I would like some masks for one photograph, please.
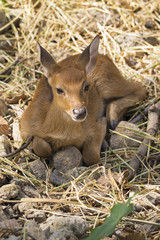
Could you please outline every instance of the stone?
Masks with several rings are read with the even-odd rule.
[[[64,217],[62,216],[58,216],[54,215],[48,218],[47,219],[45,223],[40,224],[40,228],[45,232],[50,232],[51,234],[60,229],[64,229],[64,228],[68,231],[74,232],[72,233],[77,237],[82,235],[89,229],[89,225],[88,224],[82,217],[78,216],[73,216],[69,215]]]
[[[38,205],[36,203],[28,202],[22,202],[18,204],[18,210],[22,213],[34,208],[35,207]]]
[[[49,240],[61,240],[59,239],[68,240],[78,240],[78,238],[74,235],[72,231],[71,231],[66,228],[62,228],[64,229],[59,229],[57,230],[49,236]]]
[[[41,161],[38,159],[36,160],[32,162],[31,162],[29,166],[30,166],[31,172],[37,179],[41,179],[45,180],[46,178],[46,168],[42,161]]]
[[[2,221],[7,220],[7,216],[5,214],[3,210],[3,208],[0,204],[0,221]]]
[[[46,216],[44,212],[36,211],[36,210],[32,213],[26,214],[26,218],[29,219],[33,219],[38,223],[44,223],[42,222],[46,221]]]
[[[12,184],[8,184],[3,186],[0,188],[0,198],[4,199],[5,200],[14,199],[18,197],[20,195],[21,189],[18,185]]]
[[[50,183],[52,183],[54,185],[59,186],[64,184],[68,182],[69,182],[69,178],[68,180],[64,175],[65,174],[63,174],[55,169],[54,169],[52,173],[51,173],[49,177],[50,179]]]
[[[143,136],[140,136],[137,132],[141,130],[134,124],[123,121],[121,121],[116,128],[115,131],[130,138],[133,138],[131,139],[130,139],[127,138],[122,136],[115,133],[111,135],[110,142],[110,147],[113,149],[115,149],[129,147],[137,147],[141,144],[139,142],[132,140],[133,139],[138,140],[138,141],[142,141],[143,140]]]
[[[26,235],[32,238],[33,239],[47,240],[46,239],[46,237],[44,233],[40,228],[37,223],[33,220],[31,220],[27,222],[25,226],[26,231]]]
[[[52,173],[50,175],[50,183],[52,183],[54,185],[59,186],[65,184],[67,184],[64,187],[68,185],[67,183],[68,183],[74,179],[78,177],[85,171],[86,171],[87,167],[83,167],[84,166],[80,167],[76,167],[67,171],[68,172],[62,173],[56,169],[54,169]]]
[[[63,173],[67,172],[69,170],[82,165],[82,155],[80,151],[75,147],[71,146],[64,148],[55,154],[53,158],[54,162],[54,167],[59,171]]]

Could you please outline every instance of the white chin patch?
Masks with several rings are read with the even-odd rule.
[[[82,119],[77,119],[79,118],[72,117],[72,120],[76,122],[83,122],[86,118],[86,117]]]

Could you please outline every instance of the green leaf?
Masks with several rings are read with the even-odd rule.
[[[91,233],[91,235],[87,238],[83,240],[98,240],[106,236],[108,236],[112,234],[113,233],[116,226],[118,224],[122,217],[129,215],[133,210],[133,204],[130,203],[131,199],[130,197],[125,204],[121,203],[114,205],[112,209],[111,208],[111,213],[110,215],[101,226],[96,227]]]

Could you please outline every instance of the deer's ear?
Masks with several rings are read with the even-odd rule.
[[[86,71],[86,74],[88,74],[92,72],[93,72],[94,69],[96,64],[98,52],[99,40],[99,35],[97,35],[92,41],[90,45],[83,51],[78,60],[78,64],[79,62]]]
[[[43,67],[44,71],[44,75],[48,78],[56,71],[60,68],[53,58],[39,43],[38,41],[37,45],[40,57],[40,61]]]

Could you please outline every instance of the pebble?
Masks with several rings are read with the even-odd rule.
[[[31,173],[38,179],[42,179],[45,180],[46,178],[46,168],[42,161],[38,159],[36,160],[32,162],[31,162],[29,166],[30,166]]]
[[[115,131],[119,133],[127,136],[136,140],[141,141],[143,140],[143,136],[138,135],[137,131],[140,131],[140,129],[134,124],[128,122],[122,121],[121,121],[116,128]],[[129,139],[115,133],[116,134],[112,134],[110,140],[110,147],[113,149],[115,149],[127,147],[137,147],[141,144],[140,143],[135,141],[131,139]],[[128,128],[130,129],[125,129]]]
[[[21,189],[18,185],[12,184],[8,184],[3,186],[0,188],[0,198],[4,199],[5,200],[14,199],[18,197],[20,195]]]
[[[61,150],[54,155],[53,159],[54,163],[54,167],[58,170],[64,173],[68,171],[69,170],[82,165],[82,155],[80,151],[75,147],[71,146],[70,146]]]
[[[66,216],[59,216],[53,215],[47,219],[45,223],[40,224],[41,229],[46,232],[46,231],[50,231],[51,234],[55,232],[57,230],[66,228],[68,231],[74,232],[72,233],[76,236],[80,236],[84,234],[89,228],[89,226],[88,224],[82,217],[78,216],[70,216],[72,215]]]

